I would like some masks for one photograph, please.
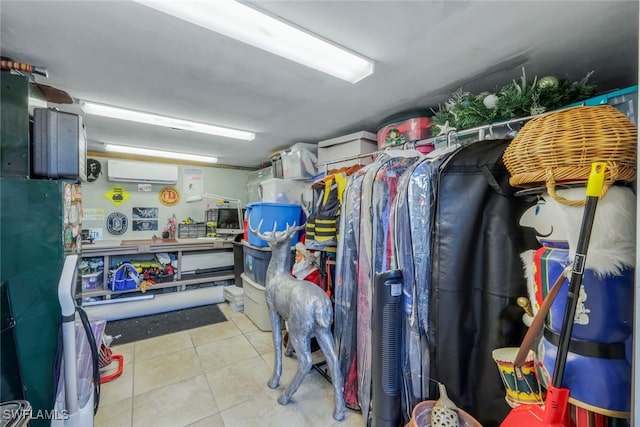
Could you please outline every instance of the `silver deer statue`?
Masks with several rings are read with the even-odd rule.
[[[278,388],[282,371],[282,329],[281,318],[288,322],[289,342],[297,354],[298,368],[295,376],[278,399],[278,404],[287,405],[312,367],[312,358],[310,348],[311,337],[315,337],[325,357],[333,384],[335,408],[332,416],[337,422],[345,418],[345,407],[343,393],[343,379],[338,365],[337,354],[331,329],[333,318],[333,311],[331,301],[324,291],[312,282],[296,279],[290,274],[291,256],[290,241],[293,235],[305,226],[288,226],[282,231],[276,231],[277,223],[271,232],[260,232],[262,220],[256,229],[252,229],[249,217],[249,229],[256,236],[268,242],[273,254],[267,268],[265,288],[266,301],[270,316],[275,357],[273,374],[267,384],[272,389]],[[287,355],[291,355],[288,347]]]

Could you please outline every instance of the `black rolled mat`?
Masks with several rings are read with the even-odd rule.
[[[115,346],[132,342],[205,326],[228,320],[216,304],[215,304],[138,317],[114,321],[107,322],[105,333],[114,337],[121,335],[111,343]]]

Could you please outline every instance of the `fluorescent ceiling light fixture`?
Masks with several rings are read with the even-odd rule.
[[[352,83],[360,81],[374,72],[374,62],[324,40],[318,37],[236,1],[228,0],[196,1],[155,0],[136,0],[136,2],[194,24],[280,56]]]
[[[138,111],[130,110],[114,106],[87,101],[80,101],[81,107],[86,114],[94,115],[148,124],[171,128],[232,138],[250,141],[255,138],[255,133],[234,129],[180,119]]]
[[[33,107],[40,108],[47,108],[48,105],[46,101],[38,98],[30,97],[28,99],[28,105]]]
[[[109,152],[125,153],[130,154],[136,154],[146,156],[165,158],[211,163],[217,163],[219,158],[214,157],[191,154],[165,151],[120,145],[110,144],[105,144],[105,150]]]

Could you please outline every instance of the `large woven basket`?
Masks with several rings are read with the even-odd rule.
[[[592,162],[606,162],[605,186],[603,194],[610,185],[617,181],[631,181],[635,179],[636,172],[637,128],[627,117],[611,105],[594,106],[592,107],[582,106],[552,112],[533,119],[526,123],[506,149],[503,158],[504,163],[511,175],[509,182],[514,187],[533,187],[545,185],[550,195],[560,202],[568,204],[579,204],[585,201],[570,201],[559,196],[555,190],[556,184],[587,182]]]

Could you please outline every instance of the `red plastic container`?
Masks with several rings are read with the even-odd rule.
[[[390,117],[377,131],[377,143],[379,149],[384,149],[385,147],[399,145],[409,142],[413,142],[423,140],[431,137],[431,132],[432,118],[428,116],[424,111],[419,113],[406,113]]]

